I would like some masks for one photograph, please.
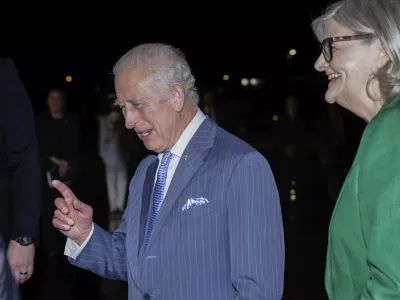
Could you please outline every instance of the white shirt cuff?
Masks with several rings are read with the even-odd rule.
[[[92,222],[92,228],[90,233],[84,243],[80,246],[74,241],[72,239],[68,238],[66,244],[64,254],[65,255],[75,260],[79,255],[86,245],[90,239],[93,233],[94,229],[94,225]]]

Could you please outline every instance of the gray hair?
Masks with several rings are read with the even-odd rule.
[[[157,44],[142,44],[135,47],[122,56],[113,68],[114,76],[125,69],[133,67],[143,68],[146,75],[142,83],[156,93],[162,98],[168,98],[172,96],[171,86],[178,83],[182,85],[190,103],[197,105],[199,101],[199,96],[195,84],[195,79],[187,62],[183,53],[178,49],[168,45],[156,43]]]
[[[389,58],[389,62],[380,68],[369,82],[370,83],[375,77],[379,82],[381,94],[384,100],[388,100],[400,91],[400,27],[399,23],[400,17],[400,0],[343,0],[330,5],[324,14],[313,21],[312,26],[314,32],[319,41],[324,40],[325,28],[327,22],[332,19],[358,34],[374,34],[381,42],[382,46]],[[367,91],[369,90],[367,85]]]

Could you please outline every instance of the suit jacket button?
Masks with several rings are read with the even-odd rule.
[[[151,298],[150,294],[146,293],[143,295],[143,298],[147,300],[151,299]]]

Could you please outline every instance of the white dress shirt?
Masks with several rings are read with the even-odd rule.
[[[164,197],[165,197],[181,157],[188,144],[206,117],[204,113],[199,109],[198,109],[195,116],[184,131],[180,137],[177,142],[170,151],[173,155],[170,162],[167,175],[166,184],[164,192]],[[76,259],[86,245],[90,239],[93,233],[94,227],[92,223],[92,229],[88,237],[80,247],[76,242],[69,238],[67,240],[64,254],[72,258],[72,259]],[[156,178],[161,161],[164,154],[161,153],[157,155],[159,161],[157,171],[155,177]]]

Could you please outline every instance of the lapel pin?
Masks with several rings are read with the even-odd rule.
[[[187,160],[188,158],[187,154],[186,156],[185,154],[184,159]]]

